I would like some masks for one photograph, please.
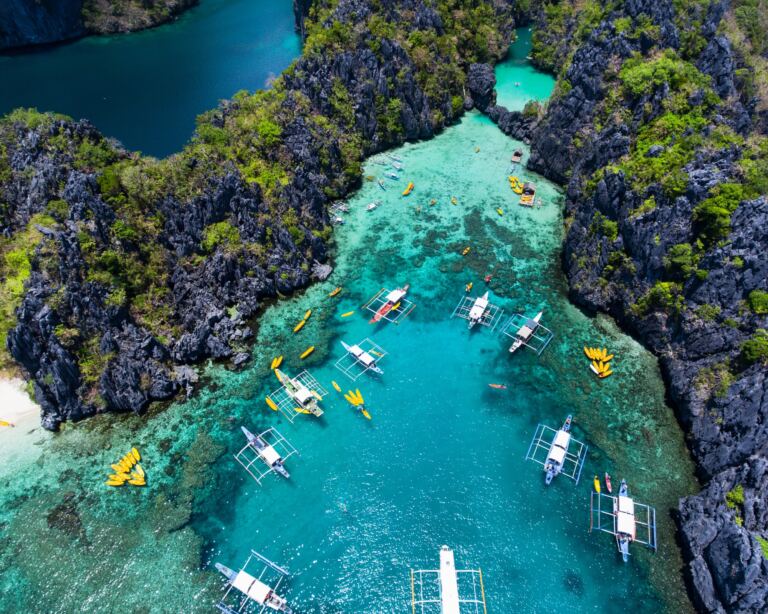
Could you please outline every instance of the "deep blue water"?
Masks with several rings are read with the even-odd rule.
[[[301,52],[300,38],[295,34],[292,0],[202,0],[201,4],[184,14],[175,22],[153,29],[126,35],[85,38],[71,43],[0,56],[0,115],[20,106],[63,113],[78,119],[87,118],[106,135],[120,140],[126,147],[159,157],[178,151],[191,136],[197,115],[217,105],[220,99],[228,98],[241,89],[258,90],[290,64]]]

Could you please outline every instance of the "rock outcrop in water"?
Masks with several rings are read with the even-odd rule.
[[[209,358],[241,364],[249,359],[250,323],[263,302],[291,293],[328,274],[328,204],[360,183],[362,157],[411,139],[430,137],[461,114],[468,65],[499,57],[511,38],[513,22],[505,6],[470,2],[462,12],[414,0],[390,3],[379,9],[364,0],[319,3],[307,28],[305,55],[266,92],[239,95],[204,116],[190,145],[181,153],[161,161],[140,157],[105,139],[86,122],[20,110],[0,121],[0,222],[3,238],[0,248],[0,336],[12,359],[31,379],[46,429],[102,411],[143,411],[149,403],[169,399],[193,385],[191,365]],[[477,45],[476,31],[486,33],[481,45]]]
[[[561,72],[555,94],[533,135],[529,167],[567,186],[566,220],[567,232],[563,260],[574,301],[588,310],[608,312],[659,356],[662,370],[705,486],[703,492],[680,501],[679,522],[694,602],[701,611],[756,612],[768,610],[768,487],[764,478],[768,448],[768,332],[768,233],[768,150],[760,88],[749,76],[751,62],[763,62],[744,46],[737,21],[727,3],[674,3],[670,0],[638,0],[610,10],[579,12],[568,3],[561,4],[562,14],[549,9],[534,44],[534,59]]]
[[[0,5],[0,50],[10,48],[51,43],[77,38],[87,34],[102,34],[135,31],[155,26],[173,19],[185,10],[197,4],[199,0],[58,0],[52,1],[26,0],[4,0]]]

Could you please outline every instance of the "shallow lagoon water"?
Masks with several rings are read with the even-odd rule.
[[[128,148],[156,156],[164,156],[179,150],[191,136],[195,126],[195,117],[241,89],[260,89],[301,54],[301,42],[295,31],[291,0],[202,0],[200,5],[189,10],[172,23],[128,35],[88,37],[69,43],[0,55],[0,70],[3,86],[0,90],[0,115],[21,106],[68,114],[76,119],[87,118],[107,136],[117,138]]]
[[[497,104],[504,106],[511,111],[522,111],[527,101],[534,100],[544,102],[550,97],[555,85],[555,79],[550,75],[536,70],[527,59],[531,51],[532,45],[531,41],[532,33],[529,28],[517,28],[516,33],[516,39],[510,46],[507,58],[496,66],[495,71],[497,82]]]
[[[540,208],[519,208],[506,180],[510,153],[521,144],[507,138],[482,115],[471,113],[435,139],[399,148],[405,169],[399,182],[388,180],[385,193],[370,181],[351,199],[347,224],[336,231],[335,271],[329,280],[270,308],[261,316],[251,364],[238,374],[210,364],[198,395],[147,417],[105,416],[65,427],[57,437],[39,430],[0,433],[0,611],[210,611],[223,584],[212,569],[215,561],[237,568],[252,547],[291,570],[285,593],[297,612],[409,612],[410,568],[435,568],[440,544],[453,546],[459,567],[482,568],[489,612],[542,612],[563,605],[576,612],[679,612],[688,610],[669,510],[697,485],[681,432],[668,406],[655,359],[604,317],[588,318],[568,302],[559,260],[562,235],[561,194],[555,186],[519,168],[514,173],[537,184]],[[656,555],[633,546],[630,564],[623,565],[608,534],[589,534],[588,506],[591,476],[605,471],[628,480],[635,497],[657,506],[660,548]],[[545,311],[543,321],[557,336],[539,359],[527,350],[510,357],[506,338],[484,329],[468,331],[465,322],[449,317],[469,281],[482,293],[487,272],[492,299],[509,313]],[[591,446],[582,481],[577,485],[561,476],[546,489],[541,467],[523,459],[538,422],[557,427],[569,412],[575,414],[575,436]],[[307,367],[329,390],[323,419],[300,415],[293,424],[268,409],[263,397],[277,385],[267,366],[275,355],[285,354],[284,369],[292,375]],[[275,425],[301,452],[289,460],[290,482],[271,475],[259,488],[230,456],[242,446],[241,423],[254,431]],[[356,342],[368,335],[387,350],[382,377],[364,377],[357,381],[373,417],[369,422],[350,408],[329,382],[353,387],[332,365],[343,354],[339,341]],[[359,306],[378,289],[408,282],[417,308],[401,325],[371,325]],[[103,483],[110,466],[134,444],[141,448],[149,478],[147,489],[108,489]],[[606,346],[616,355],[613,378],[596,381],[580,348],[585,345]],[[382,177],[388,160],[381,155],[367,163],[365,174]],[[299,334],[290,331],[308,307],[315,312]],[[306,361],[297,358],[309,344],[318,348]],[[399,195],[408,180],[417,186],[408,198]],[[336,299],[326,296],[338,284],[345,289]],[[507,383],[506,391],[491,390],[487,383]],[[365,204],[381,200],[381,207],[366,213]]]

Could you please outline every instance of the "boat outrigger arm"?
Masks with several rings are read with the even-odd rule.
[[[235,571],[220,563],[215,563],[215,568],[227,578],[227,588],[220,602],[216,604],[217,609],[226,614],[239,614],[248,608],[249,603],[254,603],[261,606],[260,613],[270,610],[287,614],[292,614],[293,610],[287,605],[287,600],[277,593],[279,587],[283,579],[287,576],[288,572],[257,552],[251,551],[249,558],[239,571]],[[248,571],[249,565],[253,568],[252,562],[260,564],[262,568],[258,575],[254,575]],[[231,594],[235,591],[243,597],[236,597]]]
[[[303,371],[293,379],[279,369],[274,369],[275,375],[283,386],[272,392],[267,398],[270,402],[292,422],[298,414],[309,414],[319,417],[323,415],[323,411],[318,404],[328,393],[308,371]]]
[[[240,427],[246,439],[246,444],[234,457],[259,485],[266,475],[273,472],[287,478],[291,477],[285,466],[285,461],[294,454],[298,454],[297,450],[272,426],[256,436],[244,427]],[[260,469],[262,463],[267,466],[265,470]]]
[[[656,522],[656,512],[654,508],[645,504],[635,502],[629,495],[626,481],[622,480],[617,497],[603,493],[592,492],[590,499],[590,530],[595,529],[611,534],[615,537],[618,550],[624,562],[628,561],[630,543],[638,543],[646,546],[655,551],[657,547]]]
[[[422,614],[438,611],[444,614],[460,614],[460,612],[487,612],[482,573],[481,569],[456,570],[455,565],[454,552],[445,544],[440,550],[440,569],[411,570],[412,613],[416,613],[417,609]]]
[[[545,482],[548,486],[556,476],[561,474],[572,479],[578,484],[586,458],[588,446],[573,438],[570,431],[573,417],[569,415],[561,428],[557,430],[542,424],[538,424],[526,455],[526,460],[531,460],[543,466],[545,473]]]
[[[485,292],[481,297],[463,296],[452,313],[451,318],[458,317],[468,321],[468,327],[470,330],[477,324],[494,330],[504,316],[504,311],[497,305],[490,303],[489,298],[489,292]]]
[[[542,310],[537,315],[532,318],[528,318],[518,313],[512,315],[502,329],[502,333],[514,340],[509,349],[509,353],[514,353],[521,347],[526,346],[540,356],[555,335],[552,332],[541,324]]]
[[[387,354],[385,350],[370,339],[367,338],[354,345],[350,345],[341,340],[341,343],[347,353],[335,363],[335,367],[341,371],[348,377],[354,381],[366,372],[371,371],[383,376],[383,370],[377,365]]]

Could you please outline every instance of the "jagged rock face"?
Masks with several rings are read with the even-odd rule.
[[[485,112],[491,106],[495,104],[496,98],[495,86],[496,82],[495,75],[493,67],[487,64],[472,64],[469,69],[467,80],[467,86],[474,105],[479,110]]]
[[[55,42],[83,36],[85,29],[81,14],[83,0],[57,0],[53,2],[41,2],[37,0],[4,0],[0,5],[0,49]]]
[[[660,357],[662,371],[700,473],[709,484],[700,494],[681,500],[679,523],[688,561],[687,574],[695,604],[702,611],[755,612],[768,610],[768,567],[754,535],[768,532],[768,488],[764,478],[768,445],[768,387],[764,365],[740,366],[740,347],[756,329],[768,326],[767,317],[746,311],[743,303],[751,290],[768,290],[768,233],[768,197],[742,201],[732,215],[729,239],[705,250],[696,266],[706,271],[705,276],[690,275],[679,281],[686,308],[678,314],[661,310],[642,313],[636,309],[638,301],[657,281],[669,279],[667,256],[674,245],[695,243],[695,207],[710,195],[713,187],[739,179],[739,147],[727,145],[716,151],[699,151],[684,169],[687,179],[683,192],[671,198],[655,183],[642,196],[633,190],[632,178],[609,166],[628,154],[641,122],[664,113],[664,100],[674,93],[666,86],[627,102],[621,112],[630,120],[595,129],[597,108],[608,94],[605,75],[635,52],[647,52],[653,43],[661,48],[679,49],[681,36],[675,24],[673,2],[630,1],[599,25],[575,51],[565,74],[571,89],[552,101],[545,116],[534,129],[529,167],[567,185],[566,214],[569,224],[562,258],[574,301],[589,311],[607,311]],[[739,100],[734,73],[737,67],[728,39],[716,34],[726,3],[710,5],[700,28],[707,41],[694,65],[711,79],[712,89],[729,103],[712,119],[710,129],[724,124],[738,134],[747,135],[760,125]],[[636,16],[642,12],[650,16],[659,33],[655,42],[642,36],[631,39],[615,32],[613,22],[618,16]],[[734,514],[725,504],[725,492],[742,483],[746,499],[743,526],[734,523]],[[601,219],[616,224],[616,237],[594,230]],[[723,380],[717,374],[722,365],[733,365],[736,373]],[[662,155],[665,147],[657,144],[645,153],[649,159]],[[605,171],[591,190],[584,187],[599,169]],[[652,195],[654,206],[643,208],[644,201]],[[703,317],[706,309],[719,317]]]

